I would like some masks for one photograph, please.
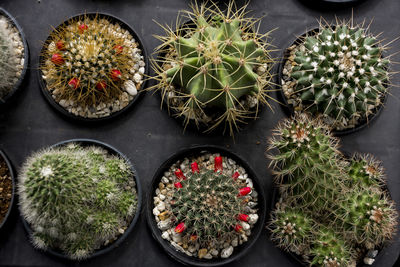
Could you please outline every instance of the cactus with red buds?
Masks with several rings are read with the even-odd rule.
[[[143,58],[136,42],[128,30],[124,29],[119,25],[99,16],[94,17],[83,15],[72,19],[52,32],[42,51],[42,60],[40,64],[40,68],[43,74],[42,76],[46,83],[46,89],[50,91],[57,102],[66,101],[78,110],[97,109],[106,105],[109,113],[118,111],[116,103],[121,110],[137,95],[137,90],[129,90],[128,87],[140,88],[143,81],[143,73],[139,71],[139,63]],[[74,79],[79,79],[79,87],[69,82]],[[107,112],[99,113],[94,117],[107,116]],[[80,114],[76,111],[69,111],[80,116],[86,116],[89,114]]]
[[[249,216],[243,210],[246,203],[244,200],[250,191],[245,189],[246,193],[239,195],[241,188],[241,184],[230,176],[224,174],[222,170],[222,157],[215,157],[215,164],[214,169],[219,170],[215,173],[213,169],[200,168],[196,162],[191,163],[192,171],[184,177],[181,170],[176,170],[175,175],[180,185],[174,192],[172,204],[172,212],[178,224],[176,228],[188,241],[193,236],[195,236],[201,247],[207,248],[210,243],[228,239],[229,240],[242,232],[241,221],[247,221]]]

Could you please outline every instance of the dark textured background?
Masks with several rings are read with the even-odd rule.
[[[51,28],[73,15],[84,12],[104,12],[112,14],[127,22],[142,38],[149,53],[158,43],[151,35],[163,32],[151,19],[164,23],[173,23],[179,9],[187,8],[187,0],[121,0],[117,1],[95,0],[41,0],[41,4],[35,0],[1,0],[0,5],[17,18],[25,33],[30,46],[31,56],[31,70],[27,78],[27,84],[16,97],[8,109],[0,113],[0,148],[5,150],[17,169],[31,152],[65,139],[78,138],[94,138],[108,143],[118,148],[130,158],[138,171],[145,193],[158,166],[178,149],[195,144],[213,144],[227,146],[234,152],[247,159],[262,181],[269,200],[272,186],[272,178],[267,169],[264,153],[267,137],[271,135],[271,130],[284,115],[280,107],[274,103],[275,113],[265,109],[260,115],[260,119],[250,124],[240,133],[236,135],[236,144],[229,136],[205,135],[195,132],[182,133],[182,127],[164,111],[160,110],[159,99],[155,95],[147,94],[125,115],[110,122],[95,126],[81,125],[66,120],[53,110],[44,99],[39,89],[36,72],[38,61],[38,53]],[[369,127],[357,133],[342,137],[342,150],[349,152],[370,152],[382,160],[387,171],[389,188],[395,201],[400,203],[400,171],[399,167],[400,153],[400,121],[399,88],[393,87],[385,109],[377,120]],[[255,17],[266,15],[259,31],[264,32],[278,28],[272,35],[277,48],[284,49],[298,35],[317,26],[317,19],[322,16],[329,20],[334,19],[335,14],[342,18],[351,18],[351,7],[341,10],[319,11],[305,6],[297,0],[252,0],[249,6]],[[121,246],[110,253],[80,264],[94,266],[173,266],[177,264],[166,255],[152,238],[143,213],[138,224]],[[0,265],[31,265],[60,266],[71,263],[61,261],[34,249],[28,241],[17,212],[14,212],[9,231],[0,237]],[[358,21],[374,19],[371,29],[374,33],[384,32],[383,37],[390,40],[400,35],[400,0],[369,0],[354,8],[354,19]],[[296,266],[295,262],[286,256],[267,239],[267,233],[265,230],[256,244],[246,256],[231,266]],[[375,266],[392,266],[400,253],[400,240],[398,236],[393,243],[380,258]],[[396,42],[393,51],[399,51],[400,42]],[[400,85],[400,80],[397,76],[392,83]],[[276,58],[281,55],[280,51],[275,53]],[[398,54],[393,60],[400,61]]]

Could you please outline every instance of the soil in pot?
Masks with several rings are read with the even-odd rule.
[[[4,159],[3,159],[0,154],[0,225],[2,224],[10,208],[12,198],[13,190],[13,185],[10,171]]]
[[[19,177],[20,182],[18,186],[20,210],[34,246],[58,256],[63,256],[70,259],[79,260],[103,253],[126,236],[130,229],[134,218],[137,219],[138,205],[138,194],[134,172],[129,162],[121,156],[112,154],[107,148],[92,142],[85,147],[79,143],[70,142],[59,146],[49,148],[35,154],[27,159]]]
[[[43,47],[40,58],[40,78],[45,95],[58,109],[72,117],[89,120],[97,120],[118,114],[132,104],[144,86],[144,78],[147,68],[144,49],[136,34],[128,25],[114,17],[102,14],[87,14],[75,16],[59,26],[50,34]]]
[[[380,40],[362,27],[358,25],[353,26],[353,22],[339,22],[334,26],[321,24],[319,28],[309,32],[300,37],[287,49],[280,71],[279,82],[282,88],[283,98],[291,111],[310,112],[315,116],[319,116],[338,134],[361,128],[369,123],[378,114],[384,103],[388,90],[391,74],[387,71],[390,63],[389,57],[383,58],[384,47]]]

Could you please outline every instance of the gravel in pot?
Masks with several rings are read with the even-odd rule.
[[[12,166],[5,153],[0,149],[0,230],[2,229],[6,222],[11,212],[14,200],[15,183],[14,178],[14,174]]]

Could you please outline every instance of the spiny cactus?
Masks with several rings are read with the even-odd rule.
[[[271,231],[271,239],[276,242],[279,247],[292,252],[299,254],[304,254],[309,253],[309,248],[314,226],[314,221],[309,217],[304,212],[296,208],[287,207],[280,209],[275,209],[272,213],[272,218],[270,222],[269,227]]]
[[[222,157],[215,157],[215,170],[199,169],[196,162],[192,163],[192,173],[185,178],[180,170],[177,170],[176,175],[178,180],[175,184],[176,190],[173,197],[173,202],[172,211],[176,219],[177,225],[175,229],[175,233],[182,233],[184,239],[200,244],[201,247],[206,248],[211,244],[216,243],[220,240],[230,240],[243,231],[240,222],[247,221],[249,216],[243,213],[245,204],[246,195],[252,191],[249,187],[241,188],[239,181],[222,173]]]
[[[344,236],[361,244],[369,249],[373,249],[379,246],[386,240],[391,239],[396,230],[398,216],[393,203],[383,191],[377,192],[376,188],[372,189],[368,187],[361,189],[353,188],[351,193],[344,194],[345,199],[340,203],[341,209],[338,215],[343,221],[346,234]]]
[[[128,30],[123,28],[117,23],[113,23],[97,14],[94,18],[86,15],[73,18],[62,25],[52,32],[42,52],[43,61],[40,66],[48,90],[52,92],[53,96],[60,104],[69,101],[83,109],[110,103],[117,100],[121,100],[123,94],[131,97],[135,96],[142,83],[142,76],[144,72],[144,65],[139,68],[138,63],[143,57],[137,43]],[[129,102],[124,102],[125,107]]]
[[[289,60],[292,66],[289,72],[289,77],[295,81],[295,87],[285,92],[286,97],[294,100],[296,109],[310,112],[315,115],[322,114],[335,130],[341,130],[354,127],[368,120],[368,116],[372,114],[382,105],[382,101],[386,93],[390,75],[388,71],[390,60],[382,56],[386,48],[379,39],[361,25],[353,25],[353,21],[345,22],[338,21],[336,25],[320,24],[319,30],[304,37],[300,46],[294,49]]]
[[[128,226],[136,211],[137,205],[137,198],[134,179],[129,165],[125,160],[108,154],[104,149],[97,147],[82,147],[77,144],[71,143],[68,147],[50,148],[37,153],[28,158],[19,177],[20,181],[18,188],[21,213],[33,231],[31,238],[35,246],[42,249],[51,249],[60,250],[72,259],[82,259],[91,255],[94,251],[115,240]]]
[[[226,12],[223,11],[213,2],[209,8],[205,3],[192,5],[192,11],[183,11],[181,16],[189,18],[194,25],[184,25],[175,32],[168,27],[164,27],[166,36],[156,36],[162,43],[157,51],[163,55],[161,59],[153,62],[153,66],[157,74],[158,84],[153,88],[161,91],[162,96],[167,98],[169,108],[179,113],[185,120],[186,125],[191,119],[197,124],[204,123],[212,130],[222,123],[229,128],[231,135],[245,119],[256,116],[259,104],[267,104],[268,94],[268,87],[271,83],[271,75],[270,71],[273,61],[268,53],[270,45],[265,39],[269,34],[260,35],[254,26],[259,20],[245,17],[246,11],[246,6],[238,9],[234,1],[230,1]],[[182,21],[178,18],[178,24]]]
[[[16,83],[21,75],[22,67],[21,62],[23,62],[23,56],[24,50],[22,46],[22,42],[21,38],[19,34],[12,24],[9,22],[7,18],[0,15],[0,78],[0,100],[10,93]]]
[[[354,260],[353,257],[354,252],[353,252],[351,247],[346,243],[342,236],[338,235],[335,231],[326,227],[321,226],[318,230],[312,244],[311,253],[313,257],[311,264],[316,266],[335,267],[344,267],[352,265]]]
[[[362,188],[367,187],[379,187],[385,183],[384,177],[385,177],[382,166],[381,162],[377,161],[373,156],[368,154],[364,155],[360,154],[355,154],[349,161],[348,169],[348,173],[351,179],[349,180],[350,186],[358,185]]]
[[[270,139],[270,150],[277,149],[278,153],[269,155],[271,162],[270,164],[281,186],[287,195],[289,203],[295,203],[300,207],[306,208],[311,207],[316,212],[320,212],[332,208],[330,205],[334,203],[344,178],[342,162],[339,161],[338,140],[331,135],[327,126],[323,124],[320,120],[313,120],[304,114],[296,114],[293,119],[288,119],[279,124],[273,133],[274,137]]]

